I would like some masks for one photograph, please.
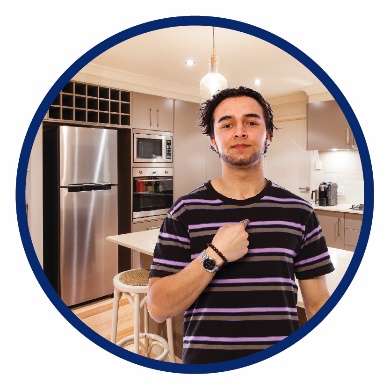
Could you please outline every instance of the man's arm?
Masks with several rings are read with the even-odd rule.
[[[299,280],[299,285],[304,303],[305,306],[306,316],[308,320],[315,315],[327,300],[330,295],[327,287],[325,275],[313,278],[304,280]]]
[[[147,299],[147,306],[150,314],[153,319],[158,322],[162,322],[169,318],[173,317],[182,312],[191,306],[211,281],[215,274],[207,271],[203,267],[200,255],[195,260],[191,261],[187,266],[175,274],[163,277],[153,277],[149,279]],[[229,262],[235,261],[243,257],[248,252],[248,235],[242,222],[237,224],[225,225],[219,228],[212,241],[213,245],[222,252]],[[210,248],[206,248],[206,252],[210,257],[214,258],[218,266],[222,265],[223,261],[219,255]]]

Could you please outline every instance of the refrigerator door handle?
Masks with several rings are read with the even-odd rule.
[[[84,183],[80,184],[70,184],[67,186],[60,186],[60,188],[67,188],[69,193],[70,192],[75,192],[94,191],[111,190],[112,185],[113,186],[117,186],[117,184],[109,183]]]

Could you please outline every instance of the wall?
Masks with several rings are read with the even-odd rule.
[[[26,179],[26,201],[28,208],[27,218],[31,237],[34,248],[41,265],[43,262],[43,222],[42,209],[43,209],[42,198],[42,126],[40,126],[31,151]]]
[[[344,194],[338,194],[338,204],[357,204],[364,203],[364,185],[362,167],[359,152],[355,150],[342,151],[338,151],[314,152],[314,157],[315,163],[318,159],[321,163],[322,169],[318,170],[314,169],[313,176],[313,183],[316,189],[322,181],[329,181],[336,182],[339,187],[344,187]]]

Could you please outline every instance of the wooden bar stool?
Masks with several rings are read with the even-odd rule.
[[[114,290],[114,297],[112,317],[112,324],[111,341],[119,346],[124,347],[130,344],[134,344],[134,352],[139,353],[140,346],[147,357],[150,357],[150,352],[155,345],[160,345],[163,351],[154,359],[163,361],[168,353],[170,362],[175,362],[172,323],[171,319],[166,319],[167,333],[167,340],[160,336],[148,332],[148,327],[149,317],[146,305],[146,297],[147,291],[149,270],[140,268],[125,271],[118,274],[113,278]],[[116,343],[119,303],[123,294],[132,306],[134,314],[134,334],[126,337]],[[144,314],[144,332],[140,332],[140,312],[143,307]],[[145,338],[145,343],[139,340]]]

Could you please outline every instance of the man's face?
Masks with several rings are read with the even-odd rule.
[[[214,112],[214,135],[215,139],[211,139],[211,143],[219,153],[222,160],[226,163],[232,166],[248,166],[260,162],[264,154],[265,149],[269,139],[266,127],[263,110],[262,106],[254,99],[250,97],[242,96],[244,97],[234,97],[228,98],[221,102],[216,108]]]

